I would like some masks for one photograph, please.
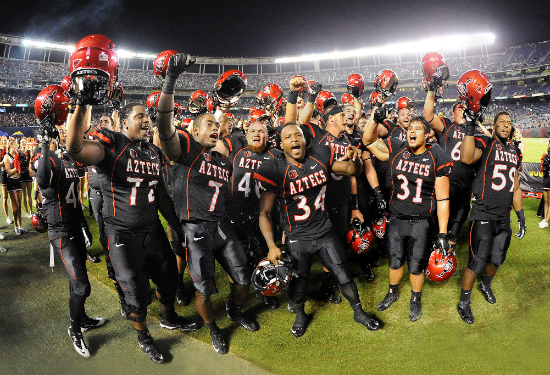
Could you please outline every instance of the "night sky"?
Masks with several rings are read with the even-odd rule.
[[[100,33],[110,37],[119,48],[135,51],[154,52],[170,49],[202,56],[268,56],[272,57],[358,48],[443,34],[493,32],[496,36],[496,43],[489,48],[489,52],[501,52],[507,47],[529,42],[550,40],[550,1],[540,0],[506,1],[409,1],[302,1],[298,0],[212,1],[165,1],[166,7],[159,6],[160,1],[139,1],[101,0],[86,2],[59,0],[19,0],[10,2],[0,10],[0,33],[75,44],[80,39],[88,34]]]

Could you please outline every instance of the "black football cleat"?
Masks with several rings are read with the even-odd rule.
[[[87,358],[91,356],[86,345],[83,339],[83,336],[81,332],[74,332],[69,329],[68,332],[71,338],[74,348],[78,354],[82,356]]]
[[[279,307],[279,303],[276,297],[270,296],[265,296],[260,293],[262,292],[256,291],[256,297],[261,301],[268,307],[271,309],[276,309]]]
[[[369,267],[365,267],[365,270],[364,268],[363,273],[367,282],[370,283],[374,282],[375,280],[375,276],[373,270]]]
[[[420,318],[422,314],[421,303],[420,301],[411,301],[410,304],[410,312],[409,317],[412,323],[416,321]]]
[[[188,306],[191,302],[192,298],[192,294],[187,292],[185,288],[178,288],[176,292],[176,301],[182,306]]]
[[[361,324],[371,331],[375,331],[379,329],[380,328],[380,324],[379,323],[376,319],[372,317],[363,310],[358,311],[354,312],[354,321],[357,323]]]
[[[335,304],[339,304],[342,302],[342,298],[338,295],[334,289],[335,288],[329,287],[324,292],[323,290],[322,295],[332,303]]]
[[[379,311],[383,311],[389,308],[394,302],[398,300],[399,296],[398,293],[387,293],[383,300],[377,305],[377,310]]]
[[[495,304],[496,302],[496,298],[490,286],[484,286],[486,285],[482,282],[481,281],[478,285],[478,289],[480,290],[484,297],[487,302],[491,304]]]
[[[295,314],[296,314],[295,305],[292,301],[289,300],[288,302],[287,309],[290,313]]]
[[[469,324],[473,324],[475,320],[472,313],[470,306],[470,303],[468,302],[459,301],[458,306],[457,304],[457,309],[460,316],[463,321]]]
[[[231,302],[226,303],[227,317],[229,320],[237,322],[246,330],[253,332],[258,331],[259,329],[258,325],[250,319],[245,316],[242,312],[240,308],[235,305],[231,304]]]
[[[200,328],[198,324],[190,320],[184,318],[176,314],[176,318],[168,320],[162,313],[161,316],[160,327],[171,330],[178,329],[183,332],[192,332],[197,330]]]
[[[151,337],[148,338],[141,341],[138,337],[138,342],[140,347],[142,350],[148,357],[149,358],[156,363],[162,363],[164,360],[163,356]]]
[[[226,354],[228,351],[226,342],[223,336],[221,331],[217,331],[219,332],[211,332],[211,335],[212,345],[215,351],[220,354]]]
[[[310,320],[309,314],[304,316],[297,316],[293,325],[291,329],[292,334],[297,338],[298,338],[304,335]]]
[[[99,317],[95,317],[91,318],[87,317],[86,318],[82,320],[80,324],[81,326],[81,331],[84,332],[88,331],[88,330],[97,328],[103,326],[106,322],[107,321],[103,318]]]
[[[100,259],[96,256],[92,254],[87,251],[87,257],[88,261],[92,262],[93,263],[99,263],[100,261]]]

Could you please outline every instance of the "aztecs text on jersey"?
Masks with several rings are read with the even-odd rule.
[[[303,163],[299,165],[294,165],[287,162],[286,158],[269,160],[263,163],[254,176],[264,190],[278,194],[284,223],[284,230],[290,241],[301,240],[312,240],[320,237],[329,231],[332,227],[325,206],[325,199],[326,189],[332,168],[333,160],[332,149],[314,145],[308,149]]]
[[[181,201],[175,204],[177,214],[180,220],[185,221],[222,221],[226,219],[226,199],[227,187],[232,173],[231,162],[221,153],[207,149],[194,140],[188,132],[178,132],[181,146],[181,155],[177,163],[184,167],[175,169],[176,174],[173,179],[174,190],[181,192]]]
[[[481,149],[482,155],[476,166],[476,175],[474,179],[473,191],[475,198],[470,215],[470,221],[477,220],[503,220],[509,218],[513,200],[514,188],[514,181],[516,174],[520,169],[522,156],[517,148],[511,143],[503,144],[495,138],[483,135],[477,135],[475,138],[475,144],[477,148]]]
[[[435,181],[437,177],[448,176],[453,165],[451,158],[436,144],[426,144],[426,151],[421,154],[414,154],[407,146],[407,142],[391,137],[384,140],[390,152],[389,158],[392,187],[392,193],[389,205],[390,213],[402,219],[429,219],[436,208],[435,187]]]
[[[121,231],[145,231],[152,230],[159,221],[156,194],[157,185],[167,170],[167,159],[162,151],[152,143],[144,142],[133,142],[123,134],[104,129],[90,133],[92,138],[99,141],[104,147],[105,157],[95,168],[100,177],[99,181],[104,200],[102,210],[105,222],[112,225],[114,229]]]
[[[254,178],[254,173],[262,164],[268,160],[283,158],[283,153],[279,150],[271,148],[267,149],[260,153],[255,153],[247,146],[230,154],[230,159],[232,162],[233,173],[230,180],[231,202],[229,210],[231,214],[239,216],[242,214],[255,213],[259,213],[259,200],[261,192],[260,186]]]

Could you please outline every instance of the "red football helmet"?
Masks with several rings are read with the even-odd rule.
[[[254,121],[259,121],[263,122],[266,121],[270,119],[270,114],[265,111],[266,110],[256,108],[256,109],[250,111],[250,118],[251,122]]]
[[[146,102],[147,111],[148,115],[152,121],[155,121],[157,115],[158,107],[158,103],[160,96],[161,92],[159,91],[155,91],[148,96]]]
[[[438,87],[446,83],[450,76],[449,71],[448,65],[444,57],[440,54],[436,52],[430,52],[425,55],[422,60],[422,68],[424,76],[427,80],[428,84],[433,86]]]
[[[444,87],[442,84],[441,86],[435,87],[435,92],[434,90],[436,100],[441,99],[443,96]],[[430,87],[426,77],[424,77],[422,81],[422,86],[424,90],[427,93],[429,91]]]
[[[261,89],[256,96],[256,101],[261,108],[266,110],[269,112],[273,112],[279,109],[280,105],[281,105],[283,92],[280,86],[274,83],[270,83]]]
[[[428,265],[425,271],[426,274],[429,279],[434,282],[442,282],[447,280],[452,277],[456,270],[457,266],[457,262],[456,258],[454,254],[444,256],[442,252],[436,249],[431,254],[429,260]]]
[[[214,113],[216,109],[216,105],[213,97],[209,97],[206,102],[206,112],[210,113]]]
[[[411,114],[414,110],[414,103],[410,98],[406,97],[402,97],[398,99],[397,105],[397,109],[398,111],[405,108],[409,109],[411,112]]]
[[[373,91],[370,96],[369,99],[369,103],[371,107],[374,107],[376,105],[378,97],[378,93],[377,91]]]
[[[233,113],[226,112],[228,113],[225,113],[226,118],[227,117],[233,122],[235,121],[235,117]]]
[[[50,85],[43,89],[36,98],[34,106],[35,114],[39,122],[43,122],[45,120],[49,122],[51,126],[56,125],[62,125],[66,121],[68,114],[69,97],[66,91],[59,85]]]
[[[290,258],[283,257],[283,259],[279,259],[275,266],[269,259],[262,260],[257,266],[252,275],[252,283],[255,290],[260,292],[263,296],[274,296],[280,293],[288,287],[292,275]]]
[[[392,71],[387,69],[381,71],[376,77],[374,81],[374,85],[376,90],[377,91],[387,97],[388,97],[395,93],[398,85],[398,76]]]
[[[174,102],[174,117],[180,117],[183,111],[183,107],[178,103]]]
[[[329,91],[321,91],[318,95],[316,99],[316,109],[323,115],[326,108],[330,106],[337,105],[337,100],[335,96]]]
[[[348,77],[347,82],[347,87],[348,93],[352,94],[352,96],[357,97],[361,96],[363,94],[364,90],[364,80],[362,75],[360,74],[352,74]]]
[[[102,35],[94,34],[86,37],[82,39],[76,44],[75,49],[70,58],[70,75],[72,83],[72,89],[75,95],[83,104],[102,105],[107,103],[111,96],[118,78],[118,59],[115,44],[108,38]]]
[[[192,119],[188,118],[183,120],[182,121],[182,122],[180,126],[184,128],[185,128],[191,123]]]
[[[341,102],[343,106],[348,105],[354,105],[355,99],[350,93],[344,93],[341,98]]]
[[[37,212],[33,212],[32,215],[32,220],[31,218],[32,225],[35,230],[40,233],[44,233],[47,231],[48,227],[45,211],[44,213],[43,209],[39,209]]]
[[[382,239],[384,238],[386,227],[386,218],[387,217],[383,216],[373,222],[372,225],[372,230],[377,238]]]
[[[484,73],[478,70],[470,70],[461,75],[457,83],[457,90],[459,99],[463,104],[466,112],[470,115],[481,115],[486,109],[491,99],[492,85]]]
[[[214,94],[219,103],[232,106],[238,101],[245,90],[247,85],[247,78],[240,70],[229,70],[221,75],[216,82],[214,89]]]
[[[207,112],[207,103],[209,99],[208,94],[203,90],[196,90],[191,96],[189,100],[189,111],[193,114],[199,114]]]
[[[153,63],[153,69],[155,76],[162,80],[165,78],[169,60],[171,56],[177,54],[177,52],[173,50],[166,50],[158,54]]]
[[[347,235],[347,245],[354,253],[358,254],[367,253],[372,245],[374,241],[374,236],[372,232],[368,226],[363,226],[359,219],[354,219],[352,226],[350,230]]]
[[[65,76],[60,85],[69,95],[72,95],[72,84],[70,74],[66,76]]]

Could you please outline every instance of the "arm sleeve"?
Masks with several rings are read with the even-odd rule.
[[[38,164],[36,178],[37,178],[38,186],[42,189],[46,189],[49,187],[51,178],[51,172],[50,155],[49,144],[44,142],[42,146],[41,154],[38,159]]]

